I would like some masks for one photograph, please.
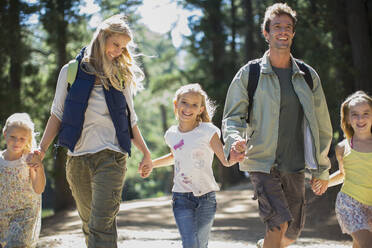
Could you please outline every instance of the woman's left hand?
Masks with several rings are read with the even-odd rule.
[[[140,176],[143,178],[145,178],[149,176],[152,171],[153,167],[152,161],[151,159],[151,155],[149,154],[145,154],[143,157],[142,161],[140,163],[138,170],[140,172]]]

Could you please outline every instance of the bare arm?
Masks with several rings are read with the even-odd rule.
[[[336,157],[338,162],[339,168],[339,170],[330,175],[329,183],[328,187],[330,187],[343,183],[343,182],[345,175],[343,164],[344,145],[344,144],[341,143],[337,145],[335,149]],[[345,142],[347,142],[346,140]]]
[[[52,113],[48,120],[46,127],[41,140],[40,143],[40,153],[41,159],[43,159],[45,155],[46,152],[51,144],[58,133],[61,125],[61,121],[53,114]]]
[[[160,167],[169,166],[174,164],[174,157],[172,153],[169,153],[161,157],[157,158],[152,161],[153,163],[153,167],[155,168]]]
[[[172,153],[170,153],[158,158],[157,158],[152,161],[152,164],[144,164],[139,170],[141,177],[144,178],[148,177],[151,173],[153,168],[160,167],[162,167],[172,165],[174,164],[174,158]]]
[[[36,151],[35,150],[34,155],[32,160],[29,164],[28,162],[30,176],[32,184],[33,189],[35,193],[39,194],[43,193],[44,189],[45,189],[46,179],[43,165],[41,159],[40,152]]]
[[[223,147],[222,143],[216,132],[212,137],[210,141],[210,145],[212,149],[218,158],[224,166],[228,167],[232,165],[227,160],[224,154]]]
[[[313,191],[316,195],[320,195],[324,193],[327,189],[329,187],[331,187],[339,184],[343,182],[344,176],[345,176],[343,166],[343,161],[344,147],[346,140],[342,141],[344,142],[341,142],[336,146],[335,151],[339,166],[339,170],[330,175],[329,180],[324,180],[313,178],[311,181]]]
[[[139,169],[138,167],[139,172],[142,172],[142,167],[145,166],[150,166],[152,167],[151,155],[149,150],[145,142],[137,125],[134,125],[132,128],[133,133],[133,137],[132,141],[135,146],[142,152],[143,156],[142,161],[140,162]]]

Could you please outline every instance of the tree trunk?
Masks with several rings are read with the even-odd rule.
[[[243,5],[244,11],[245,27],[245,59],[247,63],[250,60],[254,59],[254,54],[255,48],[253,39],[253,35],[255,31],[254,26],[253,13],[252,8],[252,4],[251,0],[245,0]]]
[[[70,208],[70,207],[74,206],[74,202],[70,188],[66,179],[66,173],[65,169],[66,159],[66,149],[62,147],[57,147],[55,151],[54,167],[55,169],[55,206],[54,208],[55,212]]]
[[[350,39],[348,34],[347,21],[347,12],[346,5],[345,0],[330,0],[326,3],[327,5],[327,9],[330,10],[329,19],[329,27],[333,32],[332,41],[337,58],[335,59],[337,71],[336,72],[336,78],[342,83],[344,91],[342,95],[342,99],[356,90],[353,83],[353,77],[351,68],[349,63],[352,61],[351,48]]]
[[[19,112],[21,108],[20,94],[21,84],[22,67],[23,61],[23,56],[22,52],[23,48],[21,33],[20,16],[20,12],[21,4],[18,0],[14,0],[10,1],[8,18],[9,17],[8,38],[11,43],[12,44],[8,43],[9,47],[10,67],[10,73],[9,77],[10,87],[10,97],[9,98],[10,102],[8,106],[10,107],[9,112]]]
[[[236,51],[236,31],[237,27],[236,12],[236,7],[235,0],[231,0],[231,32],[232,40],[230,45],[231,49],[231,60],[230,58],[232,70],[235,71],[236,69],[236,65],[238,61],[235,60],[238,58]]]
[[[72,5],[71,1],[57,0],[58,1],[50,0],[45,0],[46,13],[43,17],[43,24],[49,35],[48,39],[52,47],[56,54],[56,69],[49,80],[52,88],[55,87],[59,72],[59,71],[67,61],[67,57],[66,46],[68,41],[67,28],[68,24],[65,15]],[[65,174],[66,154],[66,149],[61,148],[57,148],[54,163],[54,167],[55,191],[56,195],[54,209],[57,212],[73,206],[74,201],[67,182]],[[52,23],[55,25],[50,25]]]
[[[353,62],[355,69],[355,73],[354,84],[356,90],[363,90],[371,94],[372,92],[372,84],[370,78],[370,71],[372,67],[372,63],[371,60],[372,56],[371,39],[369,31],[370,30],[367,13],[367,8],[364,0],[355,0],[351,1],[346,1],[347,12],[348,16],[348,25],[349,35],[351,43]]]
[[[163,133],[166,134],[164,133],[168,130],[167,117],[167,111],[165,105],[161,104],[160,107],[161,116],[162,122]]]
[[[221,1],[212,1],[214,2],[207,7],[206,6],[208,22],[212,30],[211,31],[212,35],[211,39],[212,45],[212,65],[213,81],[216,85],[220,84],[221,86],[218,87],[218,91],[215,91],[217,101],[218,99],[222,102],[218,102],[219,106],[223,106],[226,93],[225,87],[227,90],[226,82],[231,81],[230,75],[233,68],[229,67],[226,59],[225,42],[226,39],[223,30],[223,15],[221,11]],[[233,169],[222,166],[219,161],[217,161],[218,167],[218,177],[223,187],[234,184],[239,180],[233,175],[237,173]],[[217,126],[221,126],[222,112],[220,111],[216,116],[215,120]],[[231,70],[228,73],[227,70]]]

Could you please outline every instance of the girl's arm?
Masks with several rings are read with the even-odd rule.
[[[29,167],[29,169],[30,177],[33,189],[35,193],[39,194],[43,193],[45,188],[46,180],[44,169],[41,159],[41,155],[40,152],[35,151],[34,153],[35,153],[31,162],[32,163],[28,163]]]
[[[233,163],[229,163],[233,161],[230,161],[230,162],[226,160],[223,150],[223,146],[221,141],[217,133],[215,133],[211,139],[210,141],[210,145],[212,149],[218,158],[224,166],[228,167],[233,165]]]
[[[152,161],[153,163],[153,167],[155,168],[160,167],[169,166],[174,164],[174,157],[172,153],[170,153],[158,158],[157,158]]]
[[[151,165],[144,165],[139,171],[142,178],[144,178],[148,177],[151,173],[153,168],[155,167],[162,167],[172,165],[174,164],[174,157],[172,153],[170,153],[168,154],[163,156],[155,159],[153,160]]]
[[[41,140],[40,143],[40,154],[42,160],[44,157],[46,152],[51,144],[58,133],[60,128],[61,122],[54,114],[51,114],[51,115],[48,120],[46,127]]]
[[[338,162],[339,168],[339,170],[330,175],[328,186],[329,187],[330,187],[343,183],[343,182],[345,175],[344,169],[343,166],[343,159],[345,143],[341,142],[336,146],[335,150],[336,156]],[[347,142],[347,140],[343,141],[346,142]]]

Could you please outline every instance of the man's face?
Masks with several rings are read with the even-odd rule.
[[[294,25],[292,20],[290,16],[289,16],[286,14],[274,17],[270,24],[270,28],[268,33],[265,29],[263,32],[265,38],[268,42],[270,47],[270,49],[289,51],[292,43],[293,38],[295,34],[293,30],[294,30]]]

